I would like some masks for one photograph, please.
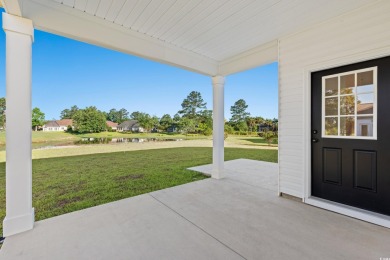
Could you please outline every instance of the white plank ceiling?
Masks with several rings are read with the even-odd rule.
[[[372,5],[381,5],[390,0],[196,0],[1,0],[7,13],[31,19],[36,29],[137,56],[168,64],[207,75],[227,75],[259,66],[278,60],[278,40],[311,28],[332,19],[338,19],[342,22],[345,13],[353,12],[364,13]]]
[[[318,23],[360,7],[374,1],[370,0],[288,0],[51,0],[91,16],[95,16],[132,31],[148,36],[220,62],[246,51],[292,33],[309,27],[313,24]]]

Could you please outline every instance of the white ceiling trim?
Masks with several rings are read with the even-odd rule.
[[[188,70],[211,76],[217,75],[218,71],[218,62],[206,57],[161,41],[145,35],[124,28],[116,24],[91,15],[85,15],[85,13],[80,11],[49,0],[31,0],[23,2],[23,17],[33,20],[34,28],[73,39],[145,58],[179,67]]]

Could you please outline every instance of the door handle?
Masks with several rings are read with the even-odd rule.
[[[318,139],[316,138],[312,138],[312,143],[317,143],[318,141]]]

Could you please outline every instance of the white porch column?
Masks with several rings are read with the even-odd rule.
[[[213,159],[212,174],[212,178],[219,179],[224,178],[224,88],[225,78],[222,76],[212,76],[213,92]]]
[[[32,45],[34,29],[31,20],[3,13],[3,28],[6,34],[6,216],[3,223],[3,234],[5,237],[28,230],[33,228],[34,220],[34,210],[32,207],[32,173],[31,132],[32,128],[31,115]]]

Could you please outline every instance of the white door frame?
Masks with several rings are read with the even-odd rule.
[[[304,131],[304,145],[305,149],[304,164],[303,193],[304,195],[303,202],[314,206],[322,208],[355,218],[390,228],[390,217],[388,216],[361,209],[338,203],[318,198],[311,196],[311,117],[311,73],[328,69],[361,62],[383,57],[390,56],[390,46],[388,47],[382,48],[360,53],[331,60],[324,61],[310,65],[304,68],[303,74],[304,80],[304,116],[305,118],[303,127]]]

